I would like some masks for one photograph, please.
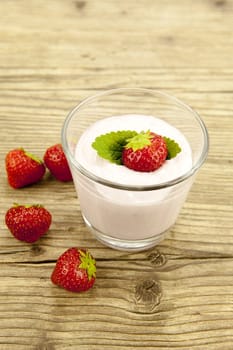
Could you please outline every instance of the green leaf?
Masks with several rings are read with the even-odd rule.
[[[181,149],[178,143],[177,143],[173,140],[167,137],[162,136],[164,137],[163,138],[166,143],[167,149],[168,151],[167,160],[171,159],[175,157],[176,157],[177,154],[181,152]]]
[[[137,135],[137,131],[126,130],[121,131],[111,132],[98,136],[92,144],[92,147],[96,150],[98,155],[103,158],[113,163],[120,165],[122,164],[122,155],[123,149],[127,143],[129,139],[130,139],[136,135]]]

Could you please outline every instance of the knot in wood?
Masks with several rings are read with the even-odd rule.
[[[86,2],[84,1],[77,1],[76,0],[75,5],[78,10],[82,10],[86,5]]]
[[[222,7],[226,5],[226,1],[224,0],[216,0],[214,4],[216,5],[214,6],[221,7]]]
[[[161,295],[161,288],[159,282],[153,279],[148,279],[140,282],[136,285],[135,290],[135,301],[139,312],[152,312],[156,306],[160,303]]]
[[[166,259],[164,255],[159,252],[159,250],[155,249],[148,255],[148,258],[152,265],[159,267],[165,264],[166,263]]]
[[[43,252],[44,251],[43,248],[38,245],[32,245],[31,249],[31,253],[35,256],[41,255]]]

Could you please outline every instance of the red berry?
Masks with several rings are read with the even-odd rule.
[[[45,173],[45,167],[42,161],[38,158],[31,154],[26,152],[21,148],[15,149],[10,151],[6,156],[5,162],[7,175],[9,184],[14,188],[21,188],[35,183],[42,179]]]
[[[55,284],[67,290],[74,292],[80,292],[85,291],[91,288],[95,282],[96,276],[96,264],[95,260],[92,256],[87,249],[73,247],[65,251],[58,259],[55,267],[52,273],[51,277],[51,281]]]
[[[55,178],[60,181],[66,182],[68,181],[72,181],[72,175],[65,155],[61,144],[57,144],[48,148],[45,153],[44,158],[44,162],[47,167]]]
[[[167,147],[165,141],[162,136],[156,134],[152,132],[148,132],[146,133],[141,133],[131,138],[125,147],[122,153],[122,163],[127,167],[133,170],[143,172],[151,172],[159,168],[165,161],[167,157],[168,152]]]
[[[28,243],[32,243],[36,241],[43,235],[47,232],[51,224],[52,218],[50,212],[46,210],[43,206],[39,205],[16,205],[10,208],[6,213],[5,218],[5,222],[7,226],[11,232],[13,236],[19,240],[24,241]]]

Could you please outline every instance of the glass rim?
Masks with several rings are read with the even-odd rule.
[[[66,156],[73,166],[83,175],[87,177],[91,180],[95,182],[109,187],[123,190],[136,191],[148,191],[161,189],[173,186],[182,182],[194,175],[197,171],[202,165],[206,159],[208,154],[209,144],[209,137],[207,129],[203,121],[197,112],[188,105],[183,102],[177,98],[171,95],[161,91],[148,89],[144,88],[115,88],[99,92],[84,99],[73,108],[68,114],[63,124],[61,134],[61,138],[62,146],[66,155]],[[166,98],[175,103],[178,104],[189,112],[194,116],[200,127],[203,135],[204,143],[203,148],[201,154],[197,160],[187,172],[181,176],[177,177],[172,180],[153,185],[129,185],[121,184],[114,182],[106,180],[100,177],[85,169],[74,157],[70,151],[69,148],[66,136],[66,132],[69,124],[72,119],[77,112],[86,104],[96,100],[98,98],[118,93],[131,92],[138,92],[150,94],[152,96],[159,96]]]

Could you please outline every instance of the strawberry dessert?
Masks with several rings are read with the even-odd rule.
[[[139,115],[123,115],[102,119],[91,125],[81,136],[76,146],[75,159],[85,172],[85,177],[82,173],[74,171],[73,178],[78,194],[83,217],[86,223],[98,239],[109,245],[123,249],[128,247],[126,242],[130,242],[130,249],[142,249],[140,243],[144,240],[151,241],[151,246],[160,241],[165,233],[174,223],[190,188],[192,182],[191,178],[173,185],[171,184],[185,174],[192,168],[192,152],[189,144],[184,135],[177,129],[163,120],[153,116]]]

